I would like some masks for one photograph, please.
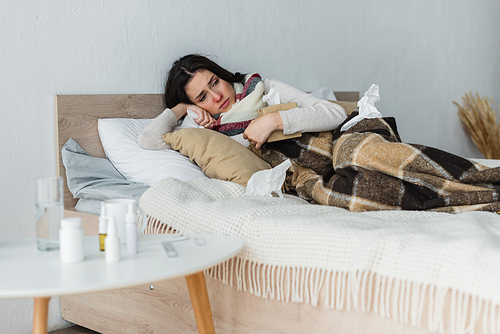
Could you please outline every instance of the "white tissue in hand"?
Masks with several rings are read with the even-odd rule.
[[[180,127],[181,129],[184,128],[202,128],[204,127],[195,122],[195,118],[196,119],[199,117],[197,113],[193,111],[188,109],[187,112],[187,114],[182,123]]]
[[[379,86],[372,84],[368,91],[365,92],[363,97],[357,104],[359,110],[359,114],[349,121],[342,126],[341,131],[345,131],[347,130],[363,119],[368,118],[380,118],[384,116],[380,113],[374,105],[374,103],[380,100],[379,90]]]
[[[272,86],[269,91],[266,95],[263,96],[263,102],[267,103],[269,106],[274,105],[281,104],[280,99],[278,91],[276,91]]]
[[[259,196],[272,197],[272,192],[275,192],[279,197],[283,197],[281,190],[284,181],[286,176],[286,172],[291,165],[291,160],[287,160],[272,169],[259,171],[253,174],[247,183],[246,191],[245,195],[252,196]]]

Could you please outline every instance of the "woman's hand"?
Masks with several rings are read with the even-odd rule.
[[[213,117],[205,110],[193,104],[188,104],[180,103],[170,110],[176,115],[177,119],[179,119],[187,114],[187,110],[191,110],[197,114],[198,118],[194,119],[196,123],[206,128],[211,126],[215,121]]]
[[[212,126],[215,121],[211,114],[204,109],[201,108],[193,104],[191,105],[186,105],[187,110],[191,110],[197,114],[198,118],[194,119],[196,123],[206,128]]]
[[[276,112],[252,120],[248,127],[244,130],[243,138],[248,140],[258,150],[262,145],[269,137],[273,131],[278,130],[283,130],[283,123],[280,114]]]

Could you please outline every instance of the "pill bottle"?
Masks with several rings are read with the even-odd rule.
[[[71,217],[73,218],[63,218],[61,221],[61,226],[59,232],[60,254],[60,258],[62,262],[72,263],[73,262],[79,262],[84,260],[84,247],[83,243],[84,235],[82,227],[82,223],[81,218]]]

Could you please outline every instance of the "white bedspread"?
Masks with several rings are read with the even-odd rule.
[[[493,213],[475,212],[456,215],[426,212],[395,211],[352,213],[339,208],[311,205],[295,197],[244,197],[245,188],[233,183],[211,179],[201,179],[190,182],[168,179],[158,183],[145,192],[139,203],[153,220],[148,230],[152,233],[166,225],[182,233],[210,233],[236,236],[244,240],[246,246],[237,257],[209,273],[223,281],[261,297],[315,304],[323,301],[327,307],[342,309],[358,309],[377,312],[384,316],[418,326],[425,316],[430,330],[442,330],[445,322],[451,321],[451,333],[464,333],[471,319],[466,314],[472,314],[472,320],[480,316],[488,329],[500,331],[500,324],[494,319],[499,319],[497,307],[500,303],[500,216]],[[451,297],[451,319],[444,319],[443,310],[446,296]],[[428,314],[423,314],[424,296],[431,300]]]

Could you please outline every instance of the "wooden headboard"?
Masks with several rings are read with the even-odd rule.
[[[147,119],[154,118],[164,110],[163,94],[142,94],[102,95],[56,95],[54,103],[55,109],[55,119],[57,171],[57,175],[64,178],[64,206],[66,210],[73,210],[77,202],[67,187],[66,172],[62,162],[61,151],[64,144],[72,137],[88,154],[92,156],[105,158],[105,154],[100,141],[97,125],[98,118],[126,118]],[[334,92],[338,101],[350,101],[354,102],[359,100],[359,92]]]
[[[163,94],[133,94],[131,95],[56,95],[54,103],[55,109],[55,118],[57,170],[57,175],[64,178],[64,207],[68,210],[74,210],[77,201],[70,192],[67,186],[66,174],[61,155],[61,150],[64,144],[72,137],[88,154],[92,156],[105,158],[105,154],[101,144],[98,132],[97,123],[98,119],[105,118],[153,118],[160,114],[164,109]]]

